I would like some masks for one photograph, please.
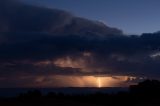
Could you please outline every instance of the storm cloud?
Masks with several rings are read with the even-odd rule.
[[[97,76],[95,75],[104,76],[132,76],[140,78],[146,77],[149,78],[158,78],[160,74],[160,54],[159,50],[160,46],[160,33],[141,34],[141,36],[135,35],[124,35],[121,30],[115,28],[111,28],[100,22],[87,19],[75,16],[68,12],[61,10],[38,7],[27,5],[20,2],[16,2],[11,0],[3,1],[0,2],[0,59],[0,79],[1,83],[5,81],[10,82],[10,78],[16,79],[18,75],[22,78],[28,78],[29,81],[38,77],[38,76],[43,77],[58,75],[73,76]]]
[[[14,0],[2,0],[0,4],[0,23],[1,21],[0,30],[2,32],[9,32],[7,31],[14,32],[46,32],[54,34],[63,34],[61,35],[67,34],[65,35],[72,34],[86,34],[101,35],[118,34],[122,34],[122,31],[115,28],[111,28],[100,22],[96,21],[94,21],[79,17],[77,17],[68,12],[62,10],[46,8],[41,7],[37,7],[29,5],[24,4],[20,2],[18,2]]]

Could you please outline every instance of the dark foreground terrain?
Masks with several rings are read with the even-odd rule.
[[[147,80],[145,81],[138,84],[139,85],[130,86],[129,91],[125,91],[112,94],[96,92],[93,94],[70,94],[56,93],[52,92],[45,95],[42,95],[40,91],[36,90],[34,91],[30,91],[27,93],[21,94],[18,96],[13,98],[13,97],[0,98],[0,106],[122,106],[160,106],[160,82],[155,80]]]

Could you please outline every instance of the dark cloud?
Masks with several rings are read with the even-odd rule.
[[[159,75],[159,54],[158,56],[160,44],[159,42],[160,40],[160,34],[153,34],[138,36],[124,36],[102,37],[104,38],[98,37],[94,37],[88,36],[84,37],[71,35],[65,36],[53,36],[49,34],[33,34],[29,33],[21,34],[13,33],[9,34],[7,33],[0,35],[6,39],[6,42],[2,42],[0,46],[1,48],[0,53],[1,63],[8,63],[12,62],[16,65],[21,63],[26,64],[19,67],[19,65],[11,69],[26,70],[26,72],[31,72],[28,70],[39,70],[41,69],[46,70],[39,65],[40,68],[33,69],[32,64],[33,65],[39,62],[49,62],[54,66],[54,61],[57,61],[59,59],[66,64],[68,60],[71,64],[76,62],[81,65],[80,67],[76,66],[72,69],[77,68],[81,68],[85,63],[85,68],[90,69],[88,70],[92,72],[85,72],[77,71],[76,74],[83,75],[93,75],[98,73],[102,74],[119,75],[128,75],[143,76],[143,74],[147,76]],[[68,71],[65,73],[62,71],[56,73],[52,71],[54,75],[55,74],[68,74],[68,73],[73,74],[72,72]],[[24,66],[28,63],[30,63],[30,66]],[[22,66],[25,69],[17,69]],[[101,71],[97,71],[97,69],[101,69]],[[79,60],[82,59],[83,63]],[[69,56],[69,59],[65,58]],[[55,70],[60,70],[59,68]],[[47,65],[46,71],[48,66]],[[53,70],[55,69],[50,69]]]
[[[82,18],[81,18],[74,16],[68,12],[60,10],[47,8],[39,7],[32,6],[17,2],[13,3],[10,2],[13,0],[6,0],[8,1],[3,0],[1,1],[0,14],[0,22],[2,23],[0,26],[0,31],[7,32],[5,31],[18,32],[43,32],[48,32],[54,34],[87,34],[100,35],[117,34],[122,34],[122,31],[114,28],[111,28],[107,26],[102,23],[97,21],[93,21]]]
[[[70,76],[68,75],[81,76],[98,76],[96,75],[105,76],[132,76],[142,78],[140,77],[158,78],[160,74],[160,54],[159,50],[160,46],[160,33],[144,34],[140,36],[134,35],[126,36],[128,35],[123,35],[121,31],[117,29],[108,27],[102,23],[78,17],[75,16],[67,12],[61,10],[51,9],[39,7],[30,6],[17,2],[9,0],[5,1],[1,0],[0,3],[0,47],[0,82],[3,86],[8,83],[2,84],[2,82],[7,81],[10,86],[10,79],[16,79],[15,82],[21,78],[29,81],[37,79],[37,77],[44,77],[58,75],[63,75]],[[19,76],[17,80],[17,76]]]

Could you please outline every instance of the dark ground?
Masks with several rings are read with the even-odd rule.
[[[0,98],[0,106],[122,106],[160,106],[160,82],[155,80],[147,80],[145,81],[138,84],[139,85],[130,86],[130,90],[127,92],[120,92],[115,94],[99,93],[97,92],[93,94],[76,94],[70,95],[72,94],[53,93],[49,93],[46,95],[42,95],[40,91],[37,90],[33,91],[29,91],[29,92],[24,94],[20,94],[19,96],[12,98]]]

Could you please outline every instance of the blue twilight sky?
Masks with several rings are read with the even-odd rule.
[[[23,1],[34,4],[48,7],[61,9],[69,11],[74,14],[78,16],[79,16],[95,20],[99,20],[112,27],[116,27],[122,29],[125,33],[130,34],[140,34],[146,32],[152,32],[159,31],[160,29],[160,0],[23,0]]]

